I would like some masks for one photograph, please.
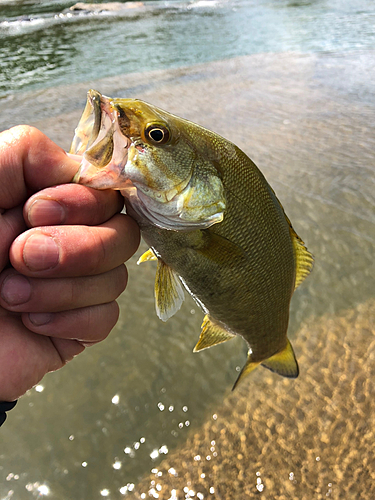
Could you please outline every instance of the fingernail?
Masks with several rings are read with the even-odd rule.
[[[40,271],[50,269],[56,266],[59,261],[59,249],[52,237],[42,234],[34,234],[29,237],[24,246],[23,253],[23,259],[27,267],[32,271]]]
[[[28,211],[27,216],[29,221],[32,226],[38,226],[58,224],[62,224],[65,220],[66,215],[64,207],[58,202],[54,200],[38,199],[33,202]]]
[[[30,322],[34,324],[36,326],[41,326],[47,324],[52,320],[53,314],[51,313],[29,313],[29,318]]]
[[[1,295],[4,301],[8,304],[12,306],[23,304],[29,300],[31,295],[31,286],[29,281],[26,277],[17,275],[15,276],[11,276],[5,279],[2,285],[1,291]]]

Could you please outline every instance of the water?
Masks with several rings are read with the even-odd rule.
[[[314,272],[295,294],[292,303],[290,333],[302,369],[296,381],[286,381],[259,368],[239,392],[226,399],[246,355],[240,338],[196,355],[190,352],[198,337],[202,314],[189,298],[179,313],[164,324],[155,316],[153,300],[154,265],[150,263],[137,267],[133,258],[129,263],[129,287],[121,298],[121,319],[108,340],[90,349],[59,372],[49,375],[21,400],[0,432],[0,498],[118,499],[148,491],[141,477],[158,467],[164,457],[179,471],[179,479],[167,471],[158,481],[205,489],[205,498],[230,498],[230,493],[209,494],[210,487],[240,488],[237,498],[253,498],[265,484],[265,498],[279,498],[276,492],[295,498],[365,498],[372,484],[366,475],[354,482],[360,490],[344,492],[365,462],[372,472],[372,452],[361,444],[374,441],[373,326],[365,305],[374,297],[375,200],[374,195],[374,14],[371,2],[234,2],[211,4],[149,4],[142,12],[54,18],[55,13],[67,12],[68,3],[1,3],[1,14],[16,25],[2,27],[4,36],[0,43],[8,46],[8,52],[1,51],[1,68],[7,68],[0,117],[1,129],[21,122],[35,125],[67,149],[85,101],[85,91],[91,86],[109,95],[139,97],[209,127],[236,143],[254,159],[276,191],[294,225],[317,259]],[[192,474],[198,469],[195,446],[204,432],[206,441],[216,440],[215,450],[226,449],[226,455],[207,462],[201,450],[206,480]],[[255,441],[241,450],[243,465],[239,465],[238,449],[229,447],[244,432]],[[117,52],[123,63],[103,61],[104,53],[95,40]],[[231,440],[220,442],[220,429],[232,428]],[[364,317],[360,331],[354,309],[359,307]],[[351,413],[351,400],[363,402],[359,412]],[[35,25],[16,19],[23,15],[36,17]],[[136,43],[131,48],[123,41],[132,33]],[[357,462],[348,462],[356,449],[360,450]],[[158,493],[160,498],[173,498],[169,490]],[[296,435],[296,429],[306,429],[305,435]],[[90,33],[90,47],[83,46]],[[11,58],[19,56],[20,66]],[[231,59],[205,64],[210,60]]]
[[[350,2],[338,0],[332,2],[320,1],[261,0],[256,2],[241,0],[198,0],[190,2],[145,2],[144,6],[119,11],[87,12],[68,10],[73,1],[4,1],[0,2],[0,95],[8,95],[18,91],[67,83],[82,82],[90,79],[169,67],[175,67],[208,61],[225,59],[235,56],[263,52],[284,52],[288,51],[311,52],[347,50],[371,48],[375,43],[375,14],[371,0]]]

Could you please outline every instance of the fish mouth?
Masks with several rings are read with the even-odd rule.
[[[128,158],[128,150],[131,144],[131,140],[121,132],[118,121],[118,111],[111,98],[105,96],[94,90],[88,90],[86,105],[76,130],[69,153],[81,161],[80,168],[72,181],[97,189],[123,189],[130,181],[125,175],[125,168]]]
[[[125,135],[124,130],[129,129],[130,122],[117,103],[118,99],[112,99],[101,94],[95,90],[88,90],[86,105],[75,133],[69,153],[82,164],[73,181],[97,189],[113,189],[126,190],[134,187],[138,189],[143,197],[147,197],[158,203],[169,203],[174,197],[179,195],[186,187],[190,181],[191,175],[177,184],[168,189],[160,190],[153,188],[145,182],[145,176],[141,174],[138,167],[132,164],[133,154],[129,154],[129,148],[142,150],[144,144],[138,139]],[[128,122],[124,127],[124,120]]]

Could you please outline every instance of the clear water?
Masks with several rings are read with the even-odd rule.
[[[298,413],[298,426],[320,425],[302,405],[307,382],[339,370],[340,337],[326,347],[323,336],[298,342],[302,327],[329,314],[329,321],[374,297],[375,200],[374,179],[375,95],[374,8],[372,2],[278,1],[241,2],[147,3],[146,8],[123,13],[67,16],[70,2],[0,2],[1,86],[0,129],[20,123],[34,124],[67,149],[85,102],[85,93],[91,86],[109,95],[139,97],[210,128],[238,144],[257,163],[275,189],[295,227],[317,259],[314,272],[293,298],[289,333],[302,362],[299,379],[288,383],[260,368],[249,383],[249,397],[260,390],[278,415]],[[203,423],[219,410],[246,356],[240,338],[198,354],[192,354],[203,315],[189,298],[180,312],[164,324],[155,316],[153,298],[154,264],[137,267],[134,258],[129,263],[129,287],[120,299],[122,318],[107,341],[88,350],[62,370],[48,376],[19,402],[0,432],[0,500],[40,498],[91,500],[97,498],[119,499],[137,490],[138,481],[166,457],[175,457],[191,433],[198,433]],[[335,400],[334,414],[345,428],[348,411],[345,398]],[[370,330],[357,349],[356,376],[373,334]],[[312,407],[330,405],[316,381],[316,392],[310,396]],[[372,411],[357,417],[364,433],[371,432]],[[310,365],[322,358],[322,349],[330,362],[317,373],[309,371]],[[279,398],[294,391],[302,395],[297,403],[279,404]],[[315,459],[323,450],[312,448],[311,485],[317,476]],[[277,434],[267,442],[267,454],[276,453]],[[298,453],[305,445],[297,440],[288,444]],[[335,483],[336,498],[350,498]],[[346,350],[349,367],[355,338]],[[264,428],[259,431],[264,438],[269,432],[265,415]],[[337,450],[327,445],[327,456],[335,456]],[[279,469],[266,471],[269,476],[279,477]],[[228,415],[235,429],[238,417]],[[253,465],[244,463],[244,477]],[[360,434],[352,444],[354,450],[362,438]],[[341,377],[353,378],[350,368]],[[303,498],[296,485],[295,498]],[[371,463],[372,456],[360,458]],[[265,493],[273,498],[272,488]]]
[[[301,1],[283,0],[198,0],[190,2],[146,1],[142,7],[113,12],[105,11],[97,13],[68,10],[73,1],[4,1],[0,2],[0,95],[7,95],[22,90],[84,81],[108,76],[180,66],[262,52],[284,52],[289,51],[308,52],[335,51],[371,48],[375,45],[375,15],[372,0]]]

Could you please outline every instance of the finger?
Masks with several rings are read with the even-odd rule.
[[[139,229],[134,220],[125,214],[117,214],[107,222],[98,226],[49,226],[31,229],[22,234],[15,240],[10,249],[10,259],[13,267],[22,274],[33,277],[44,277],[52,278],[97,275],[117,267],[130,258],[138,247],[140,238]]]
[[[0,214],[0,229],[1,241],[0,264],[0,270],[2,270],[7,263],[9,259],[8,252],[9,254],[9,249],[14,239],[26,229],[25,223],[22,214],[22,209],[19,207],[6,211],[2,214]]]
[[[13,401],[23,394],[29,389],[39,382],[48,371],[52,371],[62,367],[64,363],[56,348],[48,337],[34,334],[23,325],[20,316],[10,316],[8,312],[2,315],[0,307],[0,400],[7,401]],[[82,351],[84,347],[75,340],[77,351],[78,347]]]
[[[30,330],[38,334],[63,339],[77,340],[83,345],[89,345],[104,340],[108,335],[118,320],[119,310],[118,304],[114,301],[109,303],[72,310],[54,313],[23,313],[22,320],[25,326]]]
[[[0,192],[1,208],[9,209],[20,204],[27,199],[29,191],[35,192],[49,186],[70,182],[80,165],[68,156],[63,150],[36,128],[23,125],[6,130],[0,134]]]
[[[126,287],[127,281],[127,268],[123,265],[104,273],[94,276],[73,278],[47,279],[30,278],[19,274],[13,269],[5,270],[0,276],[0,305],[6,309],[15,312],[58,312],[106,303],[116,300]]]
[[[92,189],[78,184],[65,184],[47,188],[35,194],[28,199],[24,207],[24,217],[30,227],[66,224],[72,225],[76,224],[97,225],[109,220],[114,214],[120,212],[123,207],[123,199],[119,192],[114,190],[105,190],[101,191]]]

